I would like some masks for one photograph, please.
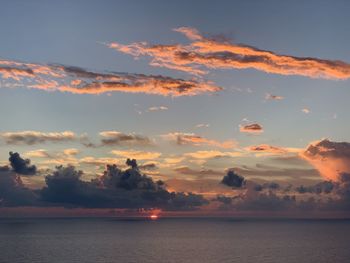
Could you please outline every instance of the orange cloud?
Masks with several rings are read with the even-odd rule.
[[[287,148],[269,145],[267,144],[259,144],[261,145],[251,146],[250,146],[244,149],[250,152],[254,153],[258,156],[275,155],[283,155],[291,153],[298,153],[302,150],[301,149],[295,148]]]
[[[140,160],[151,160],[159,158],[161,155],[161,153],[157,152],[152,152],[136,151],[132,150],[124,151],[118,150],[115,150],[111,151],[112,154],[126,158],[130,158]]]
[[[350,173],[350,143],[344,142],[334,142],[327,139],[323,139],[309,144],[305,151],[301,152],[300,156],[307,161],[316,168],[325,179],[335,181],[339,180],[339,173]]]
[[[260,124],[256,123],[252,123],[254,124],[242,125],[240,125],[240,132],[244,133],[257,134],[261,134],[263,132],[263,128]]]
[[[81,68],[58,65],[44,65],[29,63],[22,63],[14,61],[0,60],[0,75],[7,83],[3,87],[23,87],[51,91],[69,92],[75,94],[100,94],[112,92],[141,93],[175,97],[180,96],[192,96],[205,93],[212,93],[223,89],[208,81],[198,80],[194,79],[188,80],[178,79],[157,75],[132,74],[124,73],[105,73],[89,71]]]
[[[284,75],[297,75],[314,78],[337,79],[346,79],[350,78],[350,64],[340,61],[306,57],[300,57],[284,55],[280,55],[273,52],[259,49],[254,47],[235,44],[225,40],[203,37],[196,29],[187,27],[182,27],[173,30],[182,33],[192,42],[187,45],[176,44],[170,45],[151,45],[145,42],[133,43],[128,45],[124,45],[116,42],[107,44],[108,47],[135,57],[148,56],[152,58],[150,65],[169,68],[199,75],[207,73],[206,69],[246,69],[251,68],[265,72]]]
[[[239,152],[224,152],[212,150],[208,151],[199,151],[187,153],[184,154],[185,157],[189,157],[197,159],[209,159],[213,158],[230,157],[237,157],[243,155]]]

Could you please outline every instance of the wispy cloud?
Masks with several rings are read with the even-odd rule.
[[[124,133],[117,131],[103,131],[98,134],[103,138],[101,140],[102,146],[114,146],[118,145],[131,146],[150,146],[154,144],[152,140],[145,136],[132,133],[126,134],[128,133]]]
[[[242,155],[242,153],[238,152],[225,152],[213,150],[208,150],[210,151],[200,151],[185,153],[184,156],[186,157],[190,157],[196,159],[209,159],[213,158],[232,157],[237,157]]]
[[[261,156],[280,155],[286,155],[291,153],[295,153],[294,154],[298,153],[303,149],[295,148],[283,147],[268,145],[270,144],[259,144],[261,145],[257,145],[246,147],[245,150],[247,150],[249,152],[254,153],[257,157]]]
[[[174,133],[169,133],[161,136],[165,139],[172,141],[178,144],[179,145],[183,145],[204,146],[209,146],[221,148],[232,148],[236,146],[236,142],[232,140],[229,140],[221,142],[216,140],[206,138],[193,133],[172,132]]]
[[[6,132],[0,133],[0,138],[1,138],[7,143],[5,144],[18,145],[22,144],[27,145],[32,145],[36,144],[49,142],[56,143],[60,142],[73,141],[77,139],[77,137],[75,133],[70,131],[58,132],[50,132],[28,131],[21,131],[19,132]]]
[[[151,106],[153,107],[149,107],[148,110],[149,111],[151,112],[156,111],[163,111],[168,110],[168,107],[166,106]]]
[[[37,89],[48,91],[54,91],[67,92],[75,94],[100,94],[112,92],[141,93],[168,96],[191,96],[206,93],[213,93],[221,90],[221,88],[208,81],[198,80],[193,79],[189,80],[177,79],[159,75],[151,75],[110,72],[95,72],[76,67],[59,65],[45,65],[30,63],[24,63],[6,60],[0,60],[0,75],[6,83],[0,87],[17,87]]]
[[[112,154],[125,158],[129,158],[141,160],[151,160],[159,158],[162,154],[158,152],[141,151],[129,150],[121,151],[123,150],[115,150],[111,151]]]
[[[336,60],[331,60],[308,57],[301,57],[277,54],[271,51],[263,50],[250,46],[236,44],[220,38],[207,38],[200,34],[197,29],[186,27],[181,27],[173,30],[183,34],[191,41],[188,45],[176,44],[167,45],[157,44],[153,45],[145,42],[138,42],[125,45],[115,42],[107,44],[108,47],[135,57],[148,56],[152,58],[149,65],[184,71],[192,74],[199,75],[206,74],[209,69],[245,69],[252,68],[264,72],[285,75],[297,75],[314,78],[337,79],[346,79],[350,78],[350,64]]]

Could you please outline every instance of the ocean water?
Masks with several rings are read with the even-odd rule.
[[[145,220],[120,220],[108,218],[95,219],[0,219],[0,262],[12,263],[23,262],[47,263],[64,262],[72,263],[133,262],[202,262],[235,262],[258,263],[277,262],[281,263],[298,262],[315,262],[319,263],[330,262],[335,263],[350,262],[350,221],[342,220],[261,220],[205,219],[160,219],[155,221]]]

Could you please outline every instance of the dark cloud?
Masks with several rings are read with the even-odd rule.
[[[25,188],[19,175],[10,170],[10,168],[6,166],[0,168],[0,207],[25,206],[33,205],[37,205],[37,196],[35,192],[26,188]]]
[[[244,177],[237,174],[232,170],[229,170],[225,176],[223,178],[221,182],[222,184],[235,188],[239,188],[243,186],[245,182],[245,181]]]
[[[296,201],[296,197],[292,195],[284,195],[280,196],[271,191],[267,193],[260,193],[257,195],[250,195],[248,194],[242,197],[236,204],[236,208],[239,210],[262,211],[273,211],[290,210],[294,210],[296,206],[297,202]]]
[[[101,177],[90,182],[85,182],[80,179],[83,173],[77,170],[72,166],[65,167],[61,166],[57,167],[53,174],[46,176],[46,186],[41,191],[42,200],[48,203],[54,203],[65,206],[79,207],[100,208],[161,208],[167,210],[191,210],[208,203],[202,196],[190,193],[182,193],[168,192],[165,187],[165,184],[161,181],[154,182],[152,178],[145,175],[141,174],[138,166],[135,160],[128,159],[126,164],[131,167],[123,171],[115,165],[107,165],[106,170]]]
[[[296,191],[299,193],[303,194],[304,193],[310,193],[319,194],[323,193],[327,194],[331,193],[334,188],[334,186],[333,182],[329,181],[323,181],[325,182],[321,182],[314,185],[308,186],[303,186],[303,185],[296,187]]]
[[[15,172],[22,175],[35,175],[37,171],[37,167],[34,165],[29,164],[31,163],[29,159],[23,159],[16,151],[15,153],[11,152],[8,154],[10,155],[9,160],[11,166],[14,171]]]
[[[277,183],[273,182],[267,182],[269,183],[260,184],[256,184],[254,188],[257,191],[263,191],[264,189],[275,190],[279,189],[280,187],[281,186]]]

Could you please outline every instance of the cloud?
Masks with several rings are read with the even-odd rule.
[[[286,149],[279,147],[273,146],[266,144],[262,144],[260,145],[254,146],[250,146],[246,148],[248,151],[256,153],[262,153],[274,154],[278,155],[287,153],[288,152]]]
[[[178,167],[174,169],[174,171],[180,174],[196,176],[201,177],[199,178],[214,176],[214,177],[223,175],[223,172],[210,169],[206,169],[196,170],[186,166],[182,166],[184,167]]]
[[[15,172],[22,175],[35,175],[37,171],[37,167],[34,165],[29,164],[31,163],[29,159],[25,159],[21,158],[19,154],[16,151],[15,153],[11,152],[8,154],[10,155],[9,160],[11,166],[14,172]]]
[[[115,146],[119,145],[134,146],[150,146],[154,144],[149,138],[144,136],[131,133],[129,134],[124,133],[117,131],[104,131],[99,133],[100,136],[102,136],[101,143],[102,141],[102,146]]]
[[[245,150],[247,150],[249,152],[255,153],[257,157],[262,156],[282,155],[283,155],[299,153],[303,149],[295,148],[286,147],[288,148],[276,146],[274,146],[267,144],[259,144],[261,145],[257,145],[246,147]]]
[[[322,176],[326,179],[335,181],[339,180],[339,174],[344,173],[350,173],[350,143],[346,142],[334,142],[327,139],[322,140],[310,143],[306,149],[299,155],[306,160],[318,170]]]
[[[251,123],[253,124],[242,125],[238,126],[240,127],[240,132],[244,133],[255,134],[261,134],[263,132],[263,128],[260,124],[256,123]]]
[[[208,151],[200,151],[185,153],[184,155],[185,157],[189,157],[197,159],[208,159],[215,158],[232,157],[236,157],[241,156],[241,153],[237,152],[224,152],[212,150]]]
[[[64,149],[63,151],[64,155],[70,156],[74,156],[78,155],[80,151],[78,149],[74,148],[67,148],[69,149]]]
[[[243,186],[244,186],[245,181],[244,177],[239,175],[232,170],[229,170],[225,176],[222,179],[221,183],[228,186],[235,188],[239,188]]]
[[[142,151],[128,150],[124,151],[120,150],[112,150],[111,153],[118,156],[126,158],[136,159],[143,160],[147,160],[156,159],[160,157],[161,155],[161,153],[157,152],[150,152]]]
[[[311,112],[308,108],[303,108],[302,111],[303,113],[308,114]]]
[[[268,73],[284,75],[298,75],[313,78],[336,79],[348,79],[350,76],[350,64],[336,60],[330,60],[307,57],[301,57],[277,54],[271,51],[263,50],[250,46],[236,44],[222,38],[207,38],[200,34],[196,29],[187,27],[182,27],[173,30],[182,33],[192,41],[187,45],[178,44],[162,45],[160,44],[152,45],[145,42],[138,42],[125,45],[115,42],[106,45],[110,48],[131,55],[136,58],[143,56],[147,56],[151,57],[150,65],[155,66],[178,70],[197,75],[206,74],[208,69],[254,69]]]
[[[151,177],[141,174],[135,160],[130,160],[131,168],[123,171],[115,165],[108,165],[104,173],[101,177],[90,182],[85,182],[80,179],[83,173],[71,166],[65,167],[60,166],[50,175],[46,176],[46,182],[47,186],[40,191],[41,197],[45,202],[72,207],[107,208],[159,208],[167,210],[192,210],[207,203],[207,201],[202,196],[190,193],[186,194],[182,193],[168,192],[165,188],[164,182],[160,181],[154,182]]]
[[[79,163],[82,164],[100,166],[105,166],[108,164],[113,164],[111,163],[118,164],[122,164],[122,160],[124,159],[118,158],[110,158],[98,157],[100,158],[89,156],[87,156],[80,159],[79,158]]]
[[[0,167],[0,207],[24,206],[33,205],[37,204],[36,201],[37,198],[36,193],[26,188],[25,188],[19,175],[12,171],[7,167]]]
[[[112,72],[105,73],[88,71],[82,68],[59,65],[45,65],[30,63],[24,63],[6,60],[0,60],[0,75],[6,84],[4,87],[18,87],[36,89],[48,91],[54,91],[67,92],[75,94],[100,94],[114,92],[137,93],[141,93],[165,96],[191,96],[206,93],[214,93],[223,89],[210,82],[196,79],[187,80],[179,79],[158,75],[150,75]]]
[[[198,124],[194,127],[199,128],[207,128],[211,125],[207,123],[201,123],[199,124]]]
[[[56,143],[70,141],[77,139],[76,134],[70,131],[58,132],[49,132],[49,133],[34,131],[21,131],[19,132],[8,132],[0,133],[0,138],[1,138],[7,143],[5,144],[14,145],[32,145],[36,144],[49,142]]]
[[[34,150],[26,152],[25,155],[26,156],[31,158],[35,157],[33,158],[49,158],[53,157],[46,151],[48,150],[42,149],[37,149],[39,150]]]
[[[175,133],[170,133],[163,135],[161,135],[164,139],[169,140],[175,142],[179,145],[183,145],[202,146],[211,146],[215,147],[229,149],[227,148],[232,148],[236,146],[236,142],[232,140],[229,140],[221,142],[214,140],[205,138],[201,136],[197,135],[193,133],[189,133],[173,132]]]
[[[156,111],[163,111],[168,110],[168,107],[164,106],[151,106],[153,107],[149,107],[148,110],[149,111],[151,112]]]
[[[234,171],[246,177],[254,178],[258,178],[266,180],[271,180],[271,178],[286,182],[299,182],[304,181],[306,182],[318,180],[320,176],[317,170],[308,168],[284,168],[258,164],[254,166],[248,166],[234,167]]]
[[[266,100],[282,100],[285,98],[282,96],[274,95],[267,93],[265,97]]]

